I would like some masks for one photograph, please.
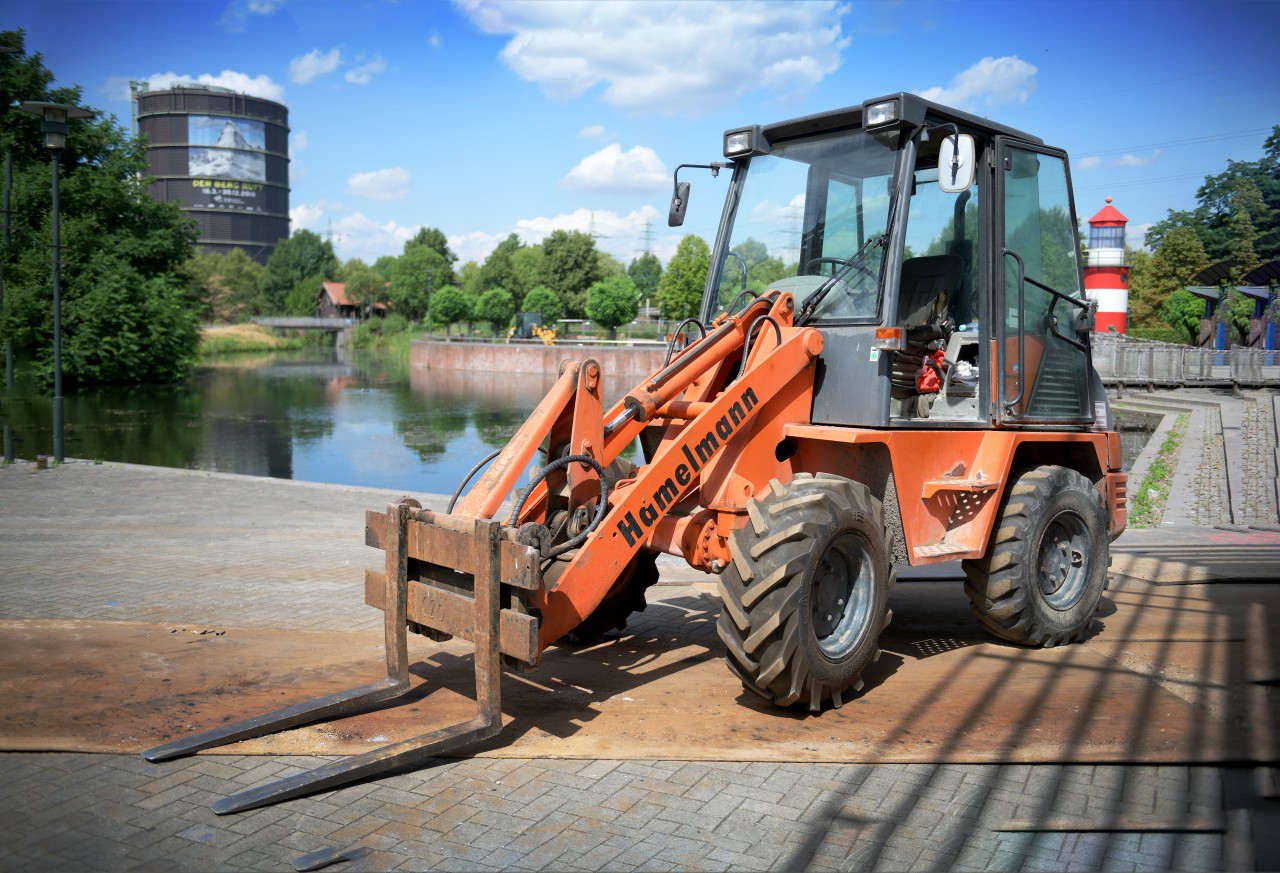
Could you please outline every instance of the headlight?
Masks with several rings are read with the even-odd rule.
[[[750,153],[752,149],[752,130],[729,132],[725,136],[723,153],[725,157],[732,157]]]
[[[868,130],[892,124],[899,120],[899,107],[897,99],[878,102],[865,107],[863,117],[863,126]]]

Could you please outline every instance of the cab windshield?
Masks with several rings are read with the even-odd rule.
[[[730,303],[744,285],[757,293],[776,288],[792,292],[800,303],[827,285],[809,320],[828,322],[852,322],[876,319],[879,307],[882,265],[887,237],[896,152],[860,129],[849,129],[774,144],[769,155],[753,157],[747,167],[739,171],[728,252],[719,267],[717,312]]]

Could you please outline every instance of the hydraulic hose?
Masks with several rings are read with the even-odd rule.
[[[453,494],[446,511],[448,513],[452,512],[457,501],[465,488],[475,474],[487,464],[497,457],[503,449],[499,448],[487,455],[471,469],[460,483]]]
[[[576,547],[585,541],[591,532],[597,528],[603,519],[608,507],[608,487],[603,466],[592,457],[582,454],[572,454],[557,459],[543,467],[532,477],[528,486],[521,490],[521,495],[508,520],[507,525],[514,527],[527,499],[537,485],[551,473],[567,466],[571,463],[584,463],[593,467],[599,476],[600,488],[600,496],[595,516],[587,527],[576,536],[545,553],[544,557],[553,558]]]

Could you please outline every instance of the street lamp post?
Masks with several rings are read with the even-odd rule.
[[[14,365],[12,339],[8,333],[7,315],[8,311],[4,304],[3,287],[3,265],[7,263],[10,238],[10,197],[12,186],[12,150],[6,143],[5,154],[3,194],[3,250],[3,261],[0,265],[0,321],[5,336],[4,343],[5,373],[4,384],[3,443],[3,459],[6,464],[14,463],[15,455],[12,431],[9,419],[10,412],[7,407],[14,384]],[[23,50],[16,46],[0,46],[0,55],[20,54]],[[0,106],[0,116],[7,114],[11,106]]]
[[[51,153],[52,197],[51,219],[53,244],[52,277],[54,347],[53,442],[55,464],[64,462],[63,439],[63,411],[61,355],[60,220],[59,189],[60,159],[70,127],[70,120],[92,117],[91,111],[72,105],[28,101],[21,105],[22,110],[42,117],[41,130],[44,135],[44,143]]]

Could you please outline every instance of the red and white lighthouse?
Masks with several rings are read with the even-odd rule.
[[[1128,219],[1111,205],[1113,198],[1107,197],[1105,207],[1088,221],[1090,226],[1087,262],[1083,272],[1086,298],[1097,302],[1096,331],[1125,333],[1127,328],[1129,281],[1129,267],[1125,254],[1125,227]]]

